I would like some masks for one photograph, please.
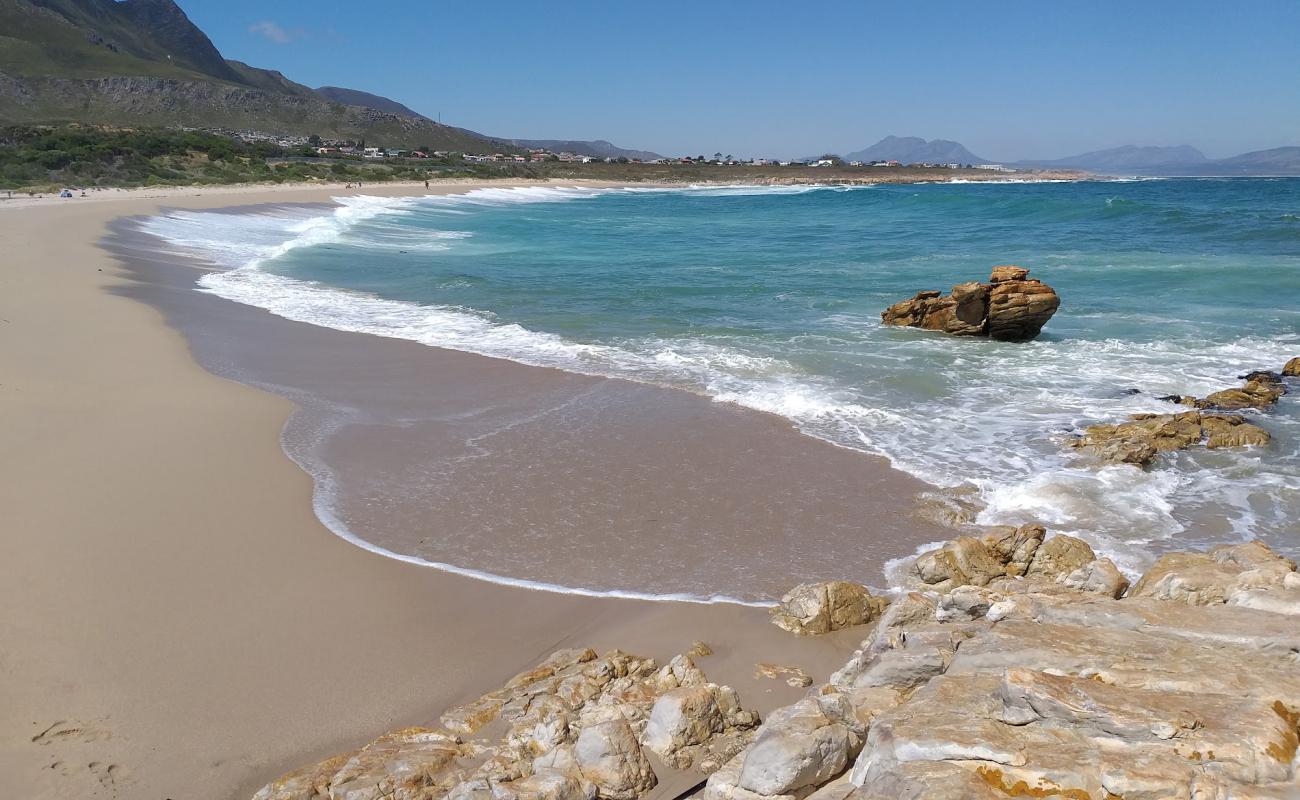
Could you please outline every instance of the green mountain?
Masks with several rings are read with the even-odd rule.
[[[129,126],[176,126],[212,127],[357,140],[380,146],[420,146],[474,153],[513,151],[509,145],[420,117],[366,104],[367,94],[327,97],[276,72],[225,59],[204,33],[194,25],[173,0],[0,0],[0,124],[84,123]]]

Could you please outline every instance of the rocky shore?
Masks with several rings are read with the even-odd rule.
[[[772,612],[774,623],[803,637],[860,625],[862,645],[842,668],[810,686],[801,700],[759,719],[729,687],[712,684],[688,653],[663,664],[617,651],[563,650],[479,699],[443,714],[437,727],[397,730],[361,748],[287,775],[259,790],[255,800],[631,800],[689,795],[709,800],[857,800],[1027,797],[1230,800],[1300,798],[1300,578],[1295,564],[1257,541],[1163,556],[1134,584],[1081,540],[1027,525],[957,539],[917,557],[904,570],[906,586],[889,598],[843,581],[797,586]],[[755,665],[779,678],[783,667]]]

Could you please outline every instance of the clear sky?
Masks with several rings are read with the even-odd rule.
[[[337,85],[383,94],[441,121],[501,137],[597,139],[664,153],[796,157],[860,149],[889,134],[954,139],[989,159],[1050,158],[1124,144],[1192,144],[1213,158],[1282,145],[1300,145],[1300,3],[1295,0],[1169,0],[868,2],[560,2],[409,0],[364,3],[328,0],[178,0],[227,57],[274,69],[310,86]]]

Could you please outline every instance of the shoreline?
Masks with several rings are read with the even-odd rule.
[[[0,499],[10,516],[1,598],[10,613],[0,625],[4,690],[0,706],[0,766],[11,794],[30,797],[239,797],[300,763],[357,745],[399,724],[416,724],[504,679],[558,646],[627,647],[664,659],[703,639],[718,653],[702,662],[711,679],[735,685],[750,706],[763,711],[790,701],[799,691],[753,675],[754,661],[779,657],[814,674],[830,671],[857,644],[854,635],[793,641],[755,608],[582,597],[506,587],[364,553],[325,528],[313,513],[311,478],[287,458],[279,441],[293,403],[210,373],[193,360],[191,346],[150,307],[119,294],[127,275],[95,244],[111,219],[155,211],[157,197],[133,197],[118,203],[49,204],[0,215],[0,242],[12,256],[0,310],[8,335],[0,345],[5,415],[31,424],[4,429]],[[278,190],[167,198],[169,205],[214,208],[287,199]],[[293,203],[326,201],[335,191],[314,187],[290,192]],[[423,194],[419,186],[371,188]]]

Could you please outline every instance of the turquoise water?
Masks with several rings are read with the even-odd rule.
[[[807,434],[889,458],[898,467],[940,487],[961,487],[982,504],[980,523],[1037,521],[1087,537],[1130,566],[1157,550],[1258,535],[1294,555],[1300,548],[1300,388],[1257,420],[1276,437],[1270,448],[1176,454],[1151,471],[1094,465],[1062,445],[1072,430],[1137,412],[1170,410],[1159,395],[1206,393],[1238,383],[1235,376],[1255,368],[1275,369],[1300,352],[1300,180],[1239,179],[1013,184],[946,184],[842,188],[766,187],[601,190],[552,188],[479,190],[464,196],[411,199],[342,198],[337,209],[289,208],[238,215],[178,211],[149,221],[146,229],[232,269],[203,278],[202,289],[294,319],[590,373],[670,385],[785,416]],[[1006,262],[1026,266],[1061,293],[1062,307],[1038,340],[1024,345],[963,339],[880,326],[879,311],[921,289],[946,289]]]

